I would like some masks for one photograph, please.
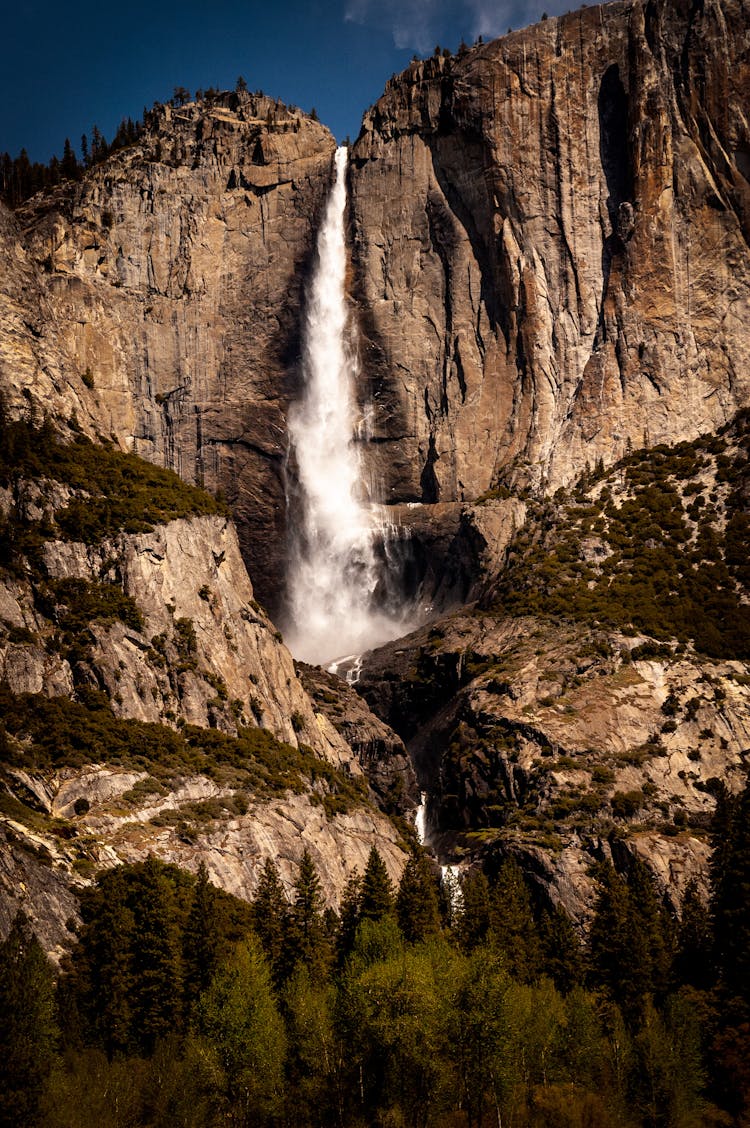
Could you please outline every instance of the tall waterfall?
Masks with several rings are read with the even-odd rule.
[[[287,590],[289,621],[284,634],[295,657],[318,665],[344,655],[354,656],[407,630],[401,617],[376,608],[374,602],[380,569],[375,547],[376,534],[385,532],[379,509],[364,499],[358,439],[364,438],[365,420],[359,417],[353,388],[357,372],[356,346],[345,295],[346,254],[344,220],[346,201],[347,149],[341,146],[335,155],[335,180],[317,242],[317,258],[308,296],[303,346],[304,393],[289,412],[288,429],[297,469],[297,487],[289,501],[293,520]]]

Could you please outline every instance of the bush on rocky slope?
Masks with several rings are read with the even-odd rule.
[[[242,728],[236,737],[214,730],[185,724],[179,731],[163,725],[115,717],[104,694],[83,685],[78,691],[78,701],[64,697],[48,698],[40,694],[14,695],[0,683],[0,745],[5,763],[29,771],[107,763],[125,769],[149,772],[156,780],[167,783],[185,775],[204,775],[226,786],[241,788],[258,797],[305,791],[318,783],[327,812],[340,813],[366,802],[366,785],[362,777],[351,777],[339,771],[304,746],[295,748],[276,739],[268,730],[252,727]]]
[[[173,472],[106,444],[96,444],[79,434],[73,442],[64,443],[48,419],[38,425],[28,420],[8,420],[0,406],[0,485],[8,488],[25,479],[52,479],[85,496],[75,497],[53,517],[64,538],[93,544],[119,531],[131,533],[149,531],[157,524],[187,516],[228,513],[225,505],[203,490],[184,482]],[[21,531],[25,524],[42,537],[53,535],[48,520],[23,521],[23,515],[15,513],[12,518]]]
[[[609,471],[585,476],[570,494],[560,490],[552,503],[540,504],[511,547],[508,567],[500,576],[486,605],[506,613],[566,617],[581,621],[599,621],[628,632],[649,634],[657,639],[693,640],[697,650],[711,657],[750,658],[750,607],[748,600],[750,533],[750,418],[742,413],[722,435],[632,453]]]

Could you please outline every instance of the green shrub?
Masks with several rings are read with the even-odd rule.
[[[613,815],[620,818],[632,818],[643,805],[645,801],[645,797],[642,791],[637,790],[627,792],[617,791],[612,796],[610,801]]]
[[[630,655],[635,660],[649,658],[668,660],[675,652],[664,643],[673,638],[683,645],[692,639],[696,649],[711,657],[750,657],[750,522],[745,499],[750,488],[750,463],[745,455],[729,457],[726,441],[709,438],[637,452],[622,460],[616,470],[625,472],[631,493],[617,505],[610,490],[592,505],[586,493],[591,483],[590,471],[571,494],[559,490],[554,503],[539,507],[529,522],[539,534],[532,538],[528,527],[519,533],[509,548],[508,564],[498,579],[493,604],[497,610],[514,615],[540,615],[606,623],[629,634],[644,633],[656,640],[635,648]],[[730,482],[725,533],[721,532],[715,507],[695,500],[686,511],[681,495],[683,482],[710,467],[716,459],[718,478]],[[590,535],[594,521],[605,555],[590,561],[581,560],[581,535]],[[739,420],[731,430],[737,436],[742,428]]]
[[[292,727],[295,733],[300,733],[304,728],[304,718],[300,712],[294,711],[291,716],[291,721]]]
[[[80,435],[71,443],[63,442],[48,419],[39,425],[25,420],[9,421],[0,402],[0,485],[10,486],[20,479],[52,479],[91,496],[74,499],[55,515],[58,530],[41,522],[14,522],[26,527],[13,529],[17,540],[25,533],[45,537],[62,534],[70,539],[93,544],[120,531],[131,533],[150,531],[155,525],[183,517],[210,514],[229,515],[226,506],[201,489],[183,482],[173,471],[152,464],[131,453],[125,453],[111,445],[97,444]]]
[[[73,636],[78,635],[92,620],[106,624],[119,620],[135,631],[141,631],[143,627],[142,617],[135,601],[117,585],[74,578],[52,581],[40,595],[40,604],[50,617],[55,619],[61,630]]]

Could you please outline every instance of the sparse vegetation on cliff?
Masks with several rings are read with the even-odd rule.
[[[502,572],[493,591],[492,608],[509,614],[557,616],[609,624],[630,633],[644,633],[661,640],[693,641],[697,650],[712,657],[750,658],[750,606],[748,602],[750,571],[750,522],[745,501],[750,482],[750,419],[743,414],[720,436],[635,452],[606,473],[586,474],[572,493],[558,492],[553,503],[541,503],[511,547],[507,569]]]
[[[295,748],[276,739],[267,729],[244,726],[236,737],[218,731],[185,724],[178,731],[163,725],[115,717],[104,693],[82,685],[75,701],[65,697],[49,698],[39,694],[14,695],[0,683],[0,743],[5,764],[29,771],[104,763],[126,770],[146,771],[156,783],[167,784],[187,775],[203,775],[230,789],[238,789],[255,798],[310,791],[331,816],[367,803],[367,789],[363,779],[344,775],[304,746]],[[202,812],[188,811],[192,817]]]
[[[157,524],[183,517],[214,514],[229,515],[226,506],[206,492],[185,482],[173,472],[109,445],[96,444],[81,435],[68,444],[62,440],[48,419],[38,425],[25,420],[10,420],[0,411],[0,485],[11,488],[28,479],[52,479],[81,494],[54,513],[41,519],[25,519],[16,504],[4,518],[4,562],[53,535],[94,544],[118,532],[135,533],[149,531]]]

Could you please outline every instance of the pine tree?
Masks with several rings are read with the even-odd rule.
[[[294,888],[294,900],[290,916],[289,939],[289,951],[292,967],[299,962],[305,963],[312,973],[320,974],[325,971],[329,957],[328,945],[323,917],[323,900],[320,879],[309,851],[305,848],[300,863],[299,873]]]
[[[218,956],[218,938],[216,928],[216,900],[214,888],[209,881],[205,862],[200,862],[193,894],[193,899],[183,933],[183,984],[186,1015],[189,1015],[198,997],[208,986],[216,968]]]
[[[551,911],[543,913],[540,922],[540,937],[542,945],[544,972],[552,978],[556,987],[565,994],[584,981],[584,962],[582,946],[570,918],[561,908],[555,907]]]
[[[598,875],[599,890],[595,906],[595,912],[589,933],[589,946],[594,980],[606,988],[611,997],[620,1003],[623,993],[631,1000],[632,993],[629,970],[631,962],[631,924],[627,886],[616,872],[611,864],[607,862],[601,868]],[[634,991],[636,1000],[640,991],[640,977]],[[627,990],[621,990],[621,985],[627,978]]]
[[[530,894],[520,867],[511,859],[504,861],[491,891],[490,908],[490,934],[492,945],[504,955],[510,973],[522,982],[531,982],[541,973],[541,950],[538,930],[532,910]]]
[[[51,967],[24,914],[18,912],[7,938],[0,946],[0,1128],[22,1128],[35,1122],[37,1108],[45,1080],[51,1068],[57,1032],[54,1021],[54,981]]]
[[[131,1003],[133,989],[131,951],[134,917],[126,900],[127,886],[123,871],[119,868],[104,874],[97,885],[82,902],[81,910],[84,923],[79,935],[79,941],[72,955],[72,970],[70,978],[71,1006],[81,1014],[86,1038],[102,1047],[110,1060],[117,1054],[131,1049],[132,1014]]]
[[[674,954],[674,936],[673,923],[662,899],[657,892],[651,871],[641,859],[636,858],[632,864],[628,877],[628,887],[630,910],[633,919],[632,930],[645,946],[647,954],[644,961],[648,969],[649,992],[660,1000],[665,997],[671,985],[671,977]]]
[[[161,864],[153,856],[149,856],[140,873],[140,886],[133,907],[134,925],[132,937],[133,1007],[133,1030],[143,1051],[147,1054],[152,1053],[157,1041],[179,1028],[181,989],[181,973],[178,938],[173,900],[170,887],[161,872]]]
[[[697,883],[693,879],[687,885],[683,896],[681,918],[678,934],[675,972],[678,984],[688,984],[700,990],[706,990],[711,986],[713,979],[713,961],[711,921],[708,907],[698,891]]]
[[[740,795],[733,798],[725,791],[717,797],[717,806],[712,831],[711,892],[711,912],[714,934],[714,950],[721,988],[725,994],[742,1002],[747,1009],[750,1020],[750,780]]]
[[[374,845],[370,851],[366,868],[362,881],[360,905],[360,919],[378,920],[392,912],[394,907],[394,891],[384,861]]]
[[[489,927],[490,915],[490,893],[488,879],[482,870],[469,871],[462,881],[462,902],[455,927],[459,942],[465,951],[471,951],[485,940]]]
[[[401,879],[396,900],[396,908],[399,925],[406,940],[410,942],[419,942],[440,931],[440,923],[438,899],[435,882],[428,858],[423,849],[414,852],[408,860]]]
[[[622,1008],[626,1018],[632,1022],[641,1015],[647,999],[663,997],[670,985],[672,958],[672,931],[666,912],[657,895],[651,875],[644,863],[637,859],[633,863],[627,884],[608,863],[600,872],[600,890],[590,932],[589,941],[595,979],[603,985]]]
[[[79,168],[77,159],[73,151],[69,138],[65,138],[64,144],[63,157],[60,166],[60,171],[63,177],[68,179],[75,180],[79,178]]]
[[[336,957],[338,966],[342,967],[354,947],[357,929],[361,919],[360,912],[361,890],[362,879],[356,870],[348,880],[340,903],[339,924],[336,940]]]
[[[264,864],[253,902],[253,925],[272,969],[275,981],[279,983],[283,976],[286,938],[290,909],[277,869],[270,857]]]

